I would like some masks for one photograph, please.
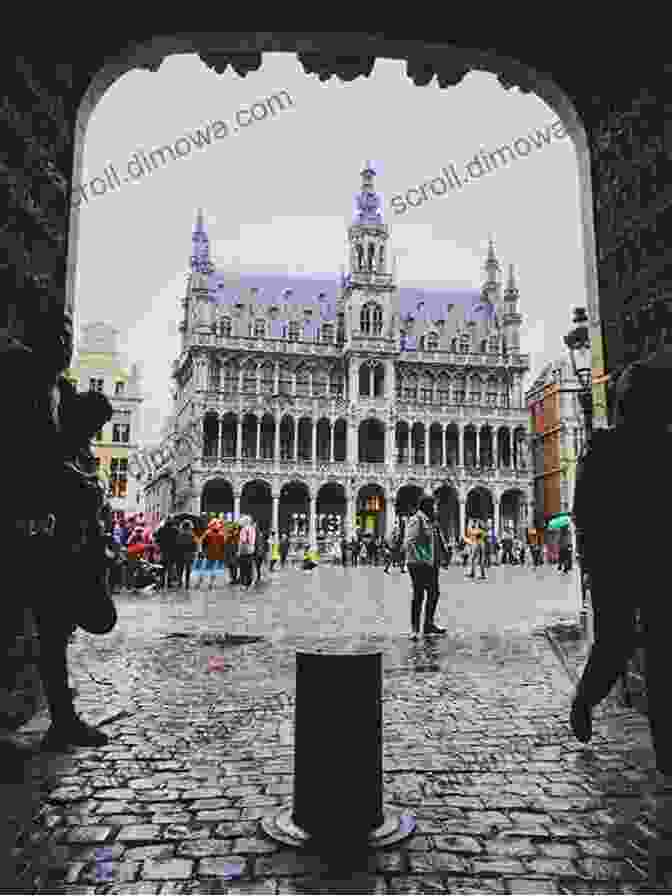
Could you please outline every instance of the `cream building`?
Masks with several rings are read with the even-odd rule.
[[[81,392],[90,389],[102,392],[110,399],[114,409],[114,417],[94,439],[93,447],[99,468],[99,474],[109,488],[109,500],[114,513],[134,513],[143,510],[143,498],[138,480],[129,475],[128,465],[130,453],[137,449],[141,436],[141,407],[143,399],[141,388],[141,364],[135,363],[128,370],[118,349],[119,331],[103,321],[82,325],[81,335],[70,370],[66,374]]]
[[[166,458],[156,488],[167,472],[174,479],[174,511],[238,513],[250,511],[264,526],[319,541],[359,527],[384,535],[390,532],[397,516],[405,517],[417,496],[428,492],[438,497],[444,531],[456,537],[472,516],[492,519],[496,528],[527,526],[533,484],[527,456],[528,413],[523,400],[523,379],[529,368],[529,355],[521,354],[519,296],[511,266],[506,289],[491,241],[482,288],[471,290],[432,290],[398,286],[379,196],[374,190],[372,166],[366,165],[356,203],[356,213],[347,231],[348,259],[340,278],[269,275],[227,277],[212,265],[203,217],[200,211],[192,238],[191,272],[182,305],[181,354],[174,364],[175,399],[172,432],[165,442]],[[151,505],[155,479],[150,476],[146,494]]]

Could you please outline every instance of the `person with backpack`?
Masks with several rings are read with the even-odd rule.
[[[248,591],[252,584],[252,573],[255,551],[257,536],[256,528],[252,516],[245,515],[240,518],[240,531],[238,557],[239,561],[241,585]]]
[[[434,626],[434,615],[437,605],[435,560],[438,564],[438,547],[435,542],[433,523],[435,512],[434,500],[429,496],[422,496],[415,513],[409,519],[406,529],[404,545],[407,565],[412,582],[411,623],[411,637],[415,640],[419,635],[423,605],[426,599],[423,635],[443,634],[444,630]]]
[[[288,556],[290,549],[290,541],[287,532],[284,532],[281,534],[279,547],[280,555],[281,568],[285,568],[287,562]]]
[[[277,564],[280,560],[280,544],[276,533],[274,530],[271,534],[271,550],[269,571],[273,573],[276,562]]]
[[[206,559],[197,587],[200,587],[204,580],[206,574],[210,574],[209,590],[214,587],[217,571],[223,568],[225,557],[226,536],[223,523],[218,519],[212,519],[207,527],[202,542],[202,547]]]
[[[589,577],[594,619],[594,642],[571,704],[570,726],[577,739],[586,743],[592,738],[592,713],[624,673],[637,645],[637,617],[639,612],[646,659],[645,670],[649,725],[658,769],[663,775],[672,775],[672,717],[669,711],[669,647],[672,612],[658,563],[643,564],[637,553],[624,551],[615,559],[611,527],[621,521],[635,522],[659,517],[660,507],[671,506],[672,484],[669,461],[672,451],[672,353],[667,346],[648,359],[630,364],[615,383],[615,416],[613,428],[595,430],[579,460],[573,508],[582,573]],[[647,548],[652,558],[666,557],[667,527],[653,525],[647,529]],[[639,460],[637,475],[623,476]]]

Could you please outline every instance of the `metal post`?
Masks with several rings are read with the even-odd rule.
[[[367,849],[391,845],[410,835],[415,830],[415,819],[410,815],[386,810],[383,804],[382,768],[382,655],[380,651],[341,654],[318,651],[314,653],[297,652],[295,724],[295,760],[293,808],[262,820],[262,828],[268,836],[286,845],[315,847],[324,852],[360,847]]]

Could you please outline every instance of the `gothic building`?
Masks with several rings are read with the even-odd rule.
[[[437,494],[445,532],[458,536],[473,515],[492,520],[495,528],[525,528],[532,499],[532,472],[527,457],[528,414],[523,397],[523,382],[530,356],[520,353],[519,295],[511,266],[505,289],[491,240],[482,288],[470,291],[417,289],[397,286],[386,224],[374,181],[375,170],[367,163],[356,199],[356,212],[348,230],[348,261],[338,278],[268,275],[228,277],[213,266],[202,212],[198,212],[181,326],[181,354],[173,364],[174,408],[169,452],[175,511],[238,513],[249,512],[270,528],[321,540],[358,527],[386,535],[421,493]]]

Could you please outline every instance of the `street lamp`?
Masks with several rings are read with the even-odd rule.
[[[564,339],[565,344],[568,348],[574,374],[579,383],[578,398],[583,412],[585,423],[586,441],[589,441],[592,434],[593,414],[592,373],[592,357],[587,314],[585,308],[575,308],[572,322],[574,326]],[[585,638],[588,634],[588,603],[581,560],[577,557],[579,568],[581,601],[580,622]],[[573,542],[576,546],[576,537]]]
[[[592,375],[592,355],[587,314],[585,308],[575,308],[572,322],[575,326],[564,338],[565,344],[568,348],[574,374],[579,384],[578,396],[584,416],[585,422],[586,436],[588,440],[592,434],[593,412]]]

